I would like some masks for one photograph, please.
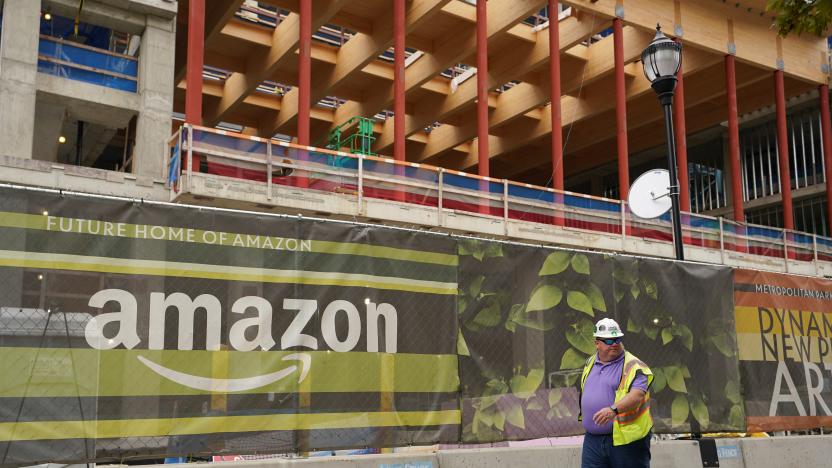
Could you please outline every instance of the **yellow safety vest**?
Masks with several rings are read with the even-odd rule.
[[[650,369],[640,360],[630,353],[625,351],[623,368],[620,383],[615,393],[614,401],[618,402],[629,392],[630,387],[638,372],[644,373],[648,380],[648,391],[642,401],[634,408],[626,412],[619,413],[615,418],[613,425],[613,446],[625,445],[644,438],[653,427],[653,422],[650,413],[650,398],[649,387],[653,380],[653,375]],[[583,392],[585,382],[596,360],[596,355],[592,355],[586,362],[581,378],[581,392]]]

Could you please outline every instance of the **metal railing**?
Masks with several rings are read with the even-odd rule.
[[[360,215],[364,199],[381,199],[433,208],[439,213],[453,211],[506,220],[558,226],[566,229],[607,234],[625,238],[636,238],[672,244],[672,231],[669,213],[655,219],[644,219],[633,215],[625,201],[563,191],[500,179],[489,178],[432,166],[303,146],[186,124],[166,142],[167,185],[175,192],[190,192],[193,173],[202,173],[247,180],[254,184],[263,184],[266,201],[275,200],[275,186],[340,194],[355,197]],[[832,238],[790,230],[733,221],[699,214],[682,212],[683,244],[720,252],[723,264],[727,253],[738,253],[750,256],[774,258],[796,262],[832,262]]]

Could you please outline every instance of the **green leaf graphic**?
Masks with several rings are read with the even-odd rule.
[[[679,367],[675,366],[668,366],[663,368],[668,386],[676,392],[683,393],[687,393],[687,390],[682,371]]]
[[[584,254],[575,254],[571,261],[572,268],[575,272],[586,275],[590,275],[590,268],[589,261],[588,257]]]
[[[469,287],[469,293],[470,297],[475,298],[480,294],[481,288],[483,283],[485,279],[485,275],[480,275],[472,281]]]
[[[544,369],[532,369],[527,376],[519,375],[512,377],[510,384],[512,392],[519,398],[527,399],[534,395],[535,392],[542,383],[544,376]]]
[[[678,336],[683,345],[689,350],[687,351],[692,351],[693,341],[693,335],[690,329],[685,325],[679,325],[673,326],[673,331],[674,335]]]
[[[731,379],[726,383],[725,390],[725,394],[727,399],[736,405],[740,403],[742,398],[741,397],[740,388],[738,380]]]
[[[590,301],[588,297],[583,293],[579,291],[569,291],[567,295],[567,304],[573,309],[587,314],[594,317],[594,312]]]
[[[484,253],[485,253],[485,258],[494,258],[503,256],[502,244],[495,242],[490,242],[486,245]]]
[[[577,326],[577,330],[572,327],[567,327],[566,332],[567,341],[573,346],[582,352],[588,355],[593,354],[596,350],[594,343],[594,339],[592,335],[594,330],[594,326],[590,320],[582,319]]]
[[[570,258],[571,254],[564,251],[556,251],[549,255],[544,262],[538,274],[539,276],[556,275],[564,271],[569,265]]]
[[[591,282],[587,282],[583,287],[583,291],[589,299],[593,308],[600,311],[604,312],[608,311],[607,310],[605,302],[602,292],[598,286]]]
[[[690,408],[694,417],[699,423],[701,428],[706,429],[709,425],[709,414],[708,409],[701,397],[695,396],[691,396],[690,401]]]
[[[474,323],[483,327],[491,327],[496,325],[500,322],[501,316],[500,305],[498,301],[493,300],[486,306],[474,317],[473,322]]]
[[[716,348],[718,349],[720,353],[727,357],[734,357],[734,350],[733,343],[729,335],[724,332],[711,337],[711,341]]]
[[[556,388],[549,391],[548,400],[550,407],[555,407],[561,401],[562,395],[562,391],[560,388]]]
[[[526,405],[526,410],[540,410],[544,408],[543,403],[541,399],[537,397],[536,397],[529,399],[527,406]]]
[[[560,303],[563,293],[557,286],[544,284],[537,287],[533,292],[526,309],[527,312],[551,309]]]
[[[463,336],[461,330],[458,332],[457,351],[458,355],[466,356],[470,356],[470,352]]]
[[[677,394],[672,402],[671,411],[671,422],[672,426],[678,426],[686,422],[689,414],[689,404],[686,396],[681,394]]]
[[[626,329],[627,332],[636,333],[640,332],[642,327],[633,321],[632,318],[628,318]]]
[[[634,299],[638,299],[638,298],[640,294],[640,290],[636,284],[633,284],[630,289],[630,292],[632,296]]]
[[[506,415],[501,411],[499,411],[494,415],[493,422],[494,426],[501,431],[503,432],[506,419]]]
[[[567,349],[562,357],[560,369],[578,369],[583,367],[587,358],[587,356],[582,355],[573,348]]]
[[[654,299],[657,299],[658,292],[656,282],[648,278],[641,278],[640,281],[645,294]]]
[[[660,367],[655,369],[650,369],[653,371],[654,377],[653,381],[651,385],[651,392],[658,393],[666,387],[667,383],[664,371]]]
[[[637,279],[635,275],[628,269],[620,267],[616,267],[613,272],[614,279],[622,283],[629,285],[634,285]]]
[[[744,430],[746,426],[745,414],[741,404],[735,404],[731,409],[729,415],[729,419],[732,429],[739,430]]]
[[[525,429],[525,421],[523,409],[520,403],[518,402],[512,404],[506,415],[506,418],[509,423],[515,426],[520,428]]]
[[[666,345],[673,340],[673,337],[670,326],[662,329],[661,333],[662,341],[663,345]]]

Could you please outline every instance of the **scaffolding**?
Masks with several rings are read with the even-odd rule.
[[[326,146],[329,149],[340,151],[344,148],[348,148],[349,153],[370,156],[377,155],[372,150],[372,146],[376,138],[373,132],[374,121],[368,118],[357,116],[351,118],[331,131],[328,136]]]

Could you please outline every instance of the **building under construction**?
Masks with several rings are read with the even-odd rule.
[[[526,450],[390,454],[393,447],[499,443],[581,434],[579,379],[596,351],[595,320],[613,317],[627,336],[627,348],[649,365],[655,378],[639,408],[616,414],[616,427],[633,423],[668,437],[689,432],[697,441],[663,441],[654,446],[654,463],[663,466],[778,466],[828,465],[832,422],[832,184],[832,129],[829,100],[828,39],[805,33],[779,37],[765,0],[55,0],[0,0],[0,466],[158,459],[165,456],[226,457],[351,449],[387,452],[381,456],[334,466],[547,466],[578,463],[579,446]],[[639,175],[670,166],[677,157],[679,209],[645,217],[629,196]],[[662,78],[676,81],[674,100],[662,106],[648,78],[659,25],[673,51],[681,44],[681,66]],[[818,437],[708,440],[701,433],[819,431]]]

